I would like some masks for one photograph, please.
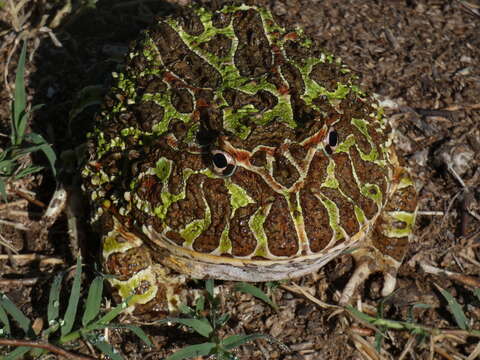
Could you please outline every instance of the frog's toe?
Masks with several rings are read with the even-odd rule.
[[[377,272],[381,272],[384,278],[384,282],[381,294],[384,297],[389,295],[394,291],[396,284],[396,278],[398,269],[401,263],[390,257],[381,254],[373,249],[357,249],[352,254],[355,260],[356,264],[354,272],[345,286],[340,298],[339,302],[341,305],[345,305],[349,303],[353,295],[359,286],[366,281],[370,275]]]
[[[339,301],[339,304],[343,306],[349,303],[355,291],[360,285],[362,283],[366,280],[373,271],[371,268],[371,261],[364,261],[357,265],[353,274],[344,288]]]

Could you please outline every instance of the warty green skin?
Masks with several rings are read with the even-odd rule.
[[[115,74],[117,82],[111,93],[108,109],[99,118],[89,140],[90,158],[82,173],[95,211],[92,221],[98,223],[103,237],[103,254],[106,270],[118,276],[112,283],[123,298],[135,293],[132,302],[145,304],[165,301],[171,310],[180,299],[178,289],[186,278],[169,270],[193,277],[249,281],[267,281],[298,277],[313,272],[346,250],[356,248],[353,254],[360,266],[345,289],[342,301],[347,302],[357,286],[372,271],[387,271],[386,291],[393,290],[395,273],[401,261],[415,222],[416,193],[409,175],[400,165],[392,145],[392,133],[375,101],[358,89],[349,70],[336,59],[324,53],[300,30],[288,31],[277,24],[268,10],[254,6],[225,6],[215,14],[202,8],[192,8],[190,17],[166,19],[145,33],[129,55],[126,71]],[[221,151],[233,158],[236,169],[229,177],[221,175],[212,163],[212,151]],[[331,131],[338,135],[338,144],[328,144]]]

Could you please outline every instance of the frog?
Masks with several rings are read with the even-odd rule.
[[[116,297],[127,302],[134,313],[167,316],[189,297],[189,279],[212,279],[252,282],[261,282],[297,279],[317,271],[346,252],[354,258],[355,267],[338,300],[340,304],[349,304],[357,290],[373,272],[383,274],[382,297],[392,293],[396,285],[396,276],[414,232],[417,204],[417,193],[413,179],[394,147],[394,132],[376,99],[358,86],[358,77],[338,58],[328,53],[300,28],[287,28],[265,7],[240,3],[226,5],[214,10],[198,6],[185,8],[181,13],[164,17],[142,33],[129,50],[123,69],[113,74],[114,82],[88,136],[86,165],[82,168],[83,187],[92,207],[91,221],[101,238],[101,263]]]

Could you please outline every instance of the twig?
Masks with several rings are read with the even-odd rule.
[[[15,194],[40,207],[45,208],[46,206],[44,203],[36,199],[35,199],[28,194],[20,190],[16,189],[14,189]]]
[[[39,280],[38,276],[34,278],[12,279],[0,279],[0,286],[10,286],[14,285],[23,286],[30,286],[35,285]]]
[[[19,261],[25,261],[30,262],[35,261],[39,261],[42,263],[44,263],[52,265],[60,264],[64,264],[64,261],[61,259],[52,257],[48,257],[44,255],[34,254],[24,254],[8,255],[0,254],[0,261],[5,260],[12,259],[12,258],[18,262]]]
[[[474,288],[480,288],[480,279],[476,277],[471,276],[453,272],[435,267],[422,262],[418,263],[426,273],[432,274],[438,276],[445,276],[450,279],[460,282],[465,285],[470,286]]]
[[[301,287],[298,285],[294,283],[290,284],[292,285],[286,285],[284,284],[280,286],[282,288],[288,291],[298,294],[302,295],[314,303],[323,308],[328,308],[341,309],[341,307],[339,306],[326,303],[318,299],[314,296],[309,293]]]
[[[13,227],[14,228],[18,230],[24,231],[28,231],[30,229],[24,225],[20,223],[16,223],[9,221],[0,219],[0,224]]]
[[[26,346],[28,347],[44,349],[48,351],[59,355],[64,357],[68,359],[83,360],[94,360],[94,358],[89,356],[79,355],[65,350],[52,344],[44,342],[27,340],[9,339],[0,338],[0,345],[11,346]]]

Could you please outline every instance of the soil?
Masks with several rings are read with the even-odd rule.
[[[219,291],[221,311],[232,316],[220,335],[261,333],[270,335],[276,341],[261,339],[239,347],[234,354],[240,359],[464,359],[478,355],[478,337],[468,336],[459,327],[441,290],[447,290],[463,308],[471,329],[480,329],[480,35],[480,2],[476,0],[335,1],[267,0],[257,2],[267,6],[286,23],[301,26],[327,50],[338,56],[357,73],[365,90],[377,94],[397,134],[397,147],[414,176],[420,199],[416,236],[401,267],[396,292],[384,302],[380,301],[381,276],[372,276],[357,294],[355,306],[374,317],[381,303],[383,319],[414,322],[437,330],[434,336],[421,337],[406,330],[383,329],[380,349],[375,348],[375,328],[348,312],[324,306],[317,300],[334,305],[354,266],[349,256],[345,255],[328,264],[320,272],[292,282],[281,283],[272,290],[259,283],[278,303],[278,311],[250,295],[234,291],[232,283],[223,282]],[[120,65],[130,42],[159,15],[164,15],[187,4],[186,0],[168,2],[152,1],[139,2],[97,1],[76,3],[69,7],[60,2],[26,0],[16,13],[11,7],[14,1],[2,2],[0,10],[0,72],[6,75],[5,86],[0,88],[0,149],[9,145],[10,104],[21,40],[27,37],[29,60],[25,69],[29,104],[45,104],[31,119],[30,129],[43,135],[53,146],[60,159],[60,178],[71,194],[69,201],[81,216],[65,211],[48,223],[43,216],[57,186],[49,170],[9,183],[8,201],[0,204],[0,289],[41,329],[46,327],[46,306],[49,288],[55,274],[71,268],[80,252],[86,264],[84,284],[88,284],[95,272],[98,238],[87,226],[88,211],[78,192],[78,172],[85,136],[98,109],[97,97],[81,97],[109,86],[111,73]],[[150,350],[127,330],[109,330],[108,339],[126,359],[160,359],[186,346],[203,342],[203,338],[178,327],[147,324],[144,328],[155,346]],[[97,350],[80,341],[70,350],[96,358],[101,357]],[[41,154],[35,154],[21,162],[47,164]],[[125,315],[121,321],[134,321]]]

